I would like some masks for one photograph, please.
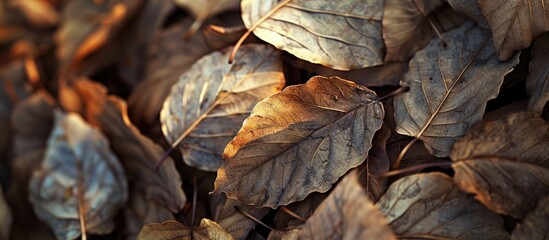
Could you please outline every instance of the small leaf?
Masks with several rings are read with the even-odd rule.
[[[530,72],[526,80],[526,85],[529,96],[528,109],[535,112],[541,113],[549,100],[549,61],[546,60],[549,59],[549,33],[546,33],[537,39],[532,50],[532,55],[529,68]]]
[[[495,240],[504,239],[509,239],[509,234],[505,231],[501,217],[491,212],[468,195],[461,192],[453,183],[451,178],[441,173],[429,173],[425,174],[417,174],[402,178],[392,184],[376,205],[386,216],[390,225],[399,238],[408,239],[491,239]]]
[[[358,181],[358,174],[356,170],[349,173],[334,189],[302,227],[297,239],[380,239],[397,239],[388,224],[387,220],[377,208],[373,204]]]
[[[382,21],[383,27],[383,36],[387,50],[385,57],[385,62],[394,61],[404,61],[413,56],[416,51],[424,47],[433,37],[437,37],[437,30],[439,34],[457,27],[464,23],[465,19],[450,8],[444,0],[385,0],[384,12]]]
[[[518,218],[523,218],[529,211],[533,209],[539,200],[549,193],[549,141],[549,123],[534,113],[515,113],[497,121],[485,122],[470,131],[466,137],[454,145],[451,156],[455,173],[454,180],[462,191],[474,194],[476,199],[496,213],[508,215]]]
[[[493,42],[498,53],[498,59],[502,61],[509,59],[515,51],[528,47],[534,40],[538,36],[549,30],[549,7],[544,0],[516,0],[512,1],[502,0],[479,0],[482,12],[490,26],[492,32]]]
[[[127,182],[122,168],[114,154],[110,152],[108,140],[97,130],[91,127],[77,114],[56,112],[54,128],[49,138],[45,158],[40,169],[34,172],[29,186],[30,200],[37,215],[53,229],[58,239],[73,239],[81,235],[80,213],[84,215],[87,232],[97,234],[106,234],[114,230],[114,216],[127,200]],[[84,209],[84,213],[79,212]],[[83,200],[78,198],[82,196]]]
[[[242,204],[239,202],[228,198],[223,194],[217,194],[213,196],[212,204],[213,206],[214,221],[227,231],[234,239],[246,239],[250,231],[254,229],[257,223],[251,219],[237,211],[236,207],[245,212],[258,219],[263,218],[269,212],[270,208],[256,208],[252,206]]]
[[[382,64],[384,55],[384,44],[381,34],[381,20],[383,13],[383,5],[384,1],[368,0],[317,1],[295,0],[285,5],[257,27],[253,32],[256,36],[282,50],[287,51],[299,58],[339,70],[347,70],[364,68]],[[248,29],[278,5],[282,1],[276,0],[243,0],[241,4],[242,18]]]
[[[518,62],[518,55],[506,62],[499,62],[496,57],[494,48],[489,38],[488,33],[469,22],[461,27],[442,35],[448,42],[447,48],[437,39],[432,40],[427,47],[416,53],[410,64],[410,70],[404,77],[404,85],[410,86],[410,91],[396,96],[394,100],[395,114],[398,133],[414,137],[423,141],[428,151],[438,157],[444,157],[449,155],[453,143],[464,135],[472,124],[480,120],[485,110],[487,101],[496,97],[503,82],[503,78]]]
[[[327,192],[334,183],[350,169],[359,165],[365,160],[374,134],[381,126],[384,114],[383,106],[373,91],[349,81],[334,77],[329,78],[318,76],[312,78],[305,84],[287,87],[284,91],[267,98],[257,104],[237,135],[226,147],[223,156],[225,160],[219,170],[215,184],[215,192],[225,192],[229,197],[252,205],[275,208],[279,206],[302,200],[312,192]]]
[[[171,144],[177,146],[181,149],[185,163],[189,165],[205,171],[216,171],[221,164],[221,156],[226,145],[236,134],[240,128],[241,124],[249,115],[254,105],[261,100],[279,91],[284,86],[284,78],[279,52],[270,46],[252,44],[241,47],[239,62],[229,66],[225,61],[230,53],[230,48],[210,54],[197,61],[179,80],[172,88],[170,95],[166,99],[160,115],[160,119],[164,135]]]
[[[200,225],[191,230],[192,229],[176,221],[169,220],[160,224],[154,223],[145,225],[139,234],[136,240],[170,240],[174,239],[187,240],[209,240],[213,239],[220,240],[231,240],[233,239],[230,234],[226,232],[223,228],[213,221],[206,219],[201,219]]]
[[[515,228],[512,233],[511,238],[517,240],[526,240],[547,239],[547,236],[549,236],[549,194],[540,200],[536,208],[531,211]]]

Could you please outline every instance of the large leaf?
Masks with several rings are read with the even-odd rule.
[[[282,64],[280,60],[280,52],[270,46],[251,44],[240,47],[239,62],[232,65],[226,64],[231,48],[209,54],[196,62],[179,80],[172,88],[171,93],[165,101],[160,116],[163,132],[169,143],[178,145],[182,152],[184,161],[189,165],[207,171],[216,171],[221,164],[221,156],[225,147],[236,134],[240,128],[242,123],[249,115],[257,102],[279,91],[284,85],[284,76],[282,72]]]
[[[540,117],[533,113],[515,113],[497,121],[487,122],[475,128],[461,141],[455,144],[451,156],[455,173],[454,180],[461,189],[469,193],[475,194],[476,199],[495,212],[501,214],[510,215],[517,218],[522,218],[534,207],[540,199],[549,193],[549,124]]]
[[[342,176],[350,169],[359,165],[365,160],[374,134],[381,126],[384,115],[383,106],[373,91],[337,77],[326,77],[318,76],[312,78],[305,84],[287,87],[284,91],[265,99],[257,104],[237,135],[227,146],[223,155],[225,160],[219,170],[215,184],[215,192],[226,192],[228,196],[248,204],[273,208],[304,199],[310,192],[326,192]]]
[[[413,56],[416,51],[424,47],[433,37],[437,37],[437,31],[442,32],[452,29],[459,26],[465,22],[464,18],[455,12],[447,5],[445,0],[385,0],[383,19],[383,36],[387,50],[385,57],[385,61],[404,61]]]
[[[417,174],[403,178],[392,184],[376,205],[386,216],[392,228],[400,238],[409,239],[421,238],[426,239],[509,239],[509,234],[505,231],[501,217],[493,213],[477,202],[470,196],[460,191],[453,183],[451,178],[441,173],[429,173],[425,174]]]
[[[233,238],[237,240],[241,239],[244,240],[248,235],[250,231],[254,229],[257,223],[253,220],[239,212],[236,208],[249,214],[257,219],[261,219],[269,212],[270,208],[256,208],[252,206],[241,204],[240,202],[227,198],[225,194],[217,194],[213,196],[212,203],[212,211],[214,215],[214,221],[227,231]]]
[[[117,98],[111,98],[107,100],[106,89],[96,83],[90,81],[80,80],[75,82],[76,88],[81,96],[86,107],[86,117],[88,121],[100,127],[111,142],[111,147],[120,160],[128,177],[131,188],[129,201],[125,210],[128,235],[134,238],[145,224],[174,219],[173,215],[181,211],[186,200],[185,194],[181,188],[181,180],[173,161],[170,157],[158,170],[154,169],[156,162],[164,152],[161,147],[142,134],[128,119],[125,102]]]
[[[480,120],[484,112],[487,101],[497,96],[504,77],[518,62],[518,55],[506,62],[499,62],[495,55],[495,50],[490,40],[489,33],[469,22],[459,28],[443,35],[449,45],[445,48],[439,39],[433,39],[426,48],[416,53],[410,64],[410,71],[404,76],[404,85],[410,86],[410,91],[395,97],[394,102],[396,123],[398,133],[415,137],[422,140],[429,151],[434,155],[440,157],[448,156],[454,141],[465,134],[472,124]]]
[[[200,225],[191,230],[192,229],[176,221],[166,221],[160,224],[154,223],[145,225],[139,234],[137,240],[171,240],[175,239],[186,240],[209,240],[213,239],[220,240],[232,240],[231,235],[215,222],[208,219],[201,219]]]
[[[350,240],[357,239],[397,239],[389,225],[387,220],[377,208],[373,204],[358,181],[358,174],[356,170],[349,173],[335,188],[302,227],[296,239],[346,239]]]
[[[480,0],[480,5],[482,12],[490,26],[492,33],[493,41],[498,53],[498,59],[503,61],[509,59],[513,54],[515,50],[526,48],[531,44],[536,37],[549,30],[549,7],[544,0],[516,0],[512,1],[502,0]]]
[[[384,45],[382,37],[381,22],[384,1],[372,0],[344,0],[340,1],[308,0],[294,0],[287,4],[276,12],[254,30],[255,35],[278,48],[289,52],[299,58],[339,70],[345,70],[356,69],[379,65],[383,62],[384,52]],[[241,5],[242,11],[242,18],[248,29],[283,1],[277,0],[243,0]]]
[[[537,39],[532,50],[532,56],[529,68],[529,74],[526,80],[526,85],[529,96],[528,109],[534,111],[541,113],[543,111],[544,107],[549,100],[549,61],[546,60],[549,59],[549,33],[546,33]]]
[[[521,240],[526,240],[547,239],[549,235],[549,194],[539,201],[536,208],[531,211],[523,220],[522,222],[517,225],[513,231],[512,235],[512,239]]]
[[[77,114],[56,112],[54,128],[49,138],[46,152],[41,169],[34,171],[29,187],[30,200],[37,215],[53,229],[58,239],[73,239],[81,235],[81,221],[85,221],[86,231],[90,233],[101,234],[106,234],[114,230],[114,217],[118,211],[125,203],[128,197],[127,182],[123,169],[115,155],[109,150],[109,143],[103,134],[90,126]]]

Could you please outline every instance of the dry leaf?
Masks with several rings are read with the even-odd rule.
[[[544,0],[516,0],[512,1],[502,0],[479,0],[482,12],[490,26],[492,32],[493,42],[498,53],[498,59],[502,61],[510,58],[516,50],[527,48],[534,40],[538,36],[549,30],[549,7]]]
[[[394,100],[395,114],[397,125],[397,132],[406,135],[422,140],[429,152],[438,157],[448,156],[454,142],[465,134],[472,124],[480,120],[485,110],[487,101],[496,97],[504,77],[518,62],[518,55],[506,62],[499,62],[495,55],[495,50],[489,38],[489,33],[469,22],[456,30],[443,34],[448,43],[447,47],[443,46],[439,39],[432,40],[427,47],[416,53],[410,64],[410,71],[405,75],[403,85],[410,86],[410,91],[396,96]]]
[[[531,211],[514,229],[511,238],[517,240],[526,240],[547,239],[549,235],[549,194],[541,199],[538,203],[536,208]]]
[[[380,130],[375,133],[372,143],[372,147],[369,152],[367,159],[359,168],[360,169],[359,176],[360,181],[363,185],[368,195],[373,202],[377,202],[377,201],[387,188],[387,177],[381,176],[389,171],[391,162],[386,149],[387,141],[391,134],[391,130],[387,126],[383,125]]]
[[[146,56],[147,61],[143,81],[136,87],[128,100],[130,117],[135,124],[143,129],[150,129],[156,127],[163,102],[168,95],[173,84],[178,80],[180,76],[190,68],[194,62],[207,53],[227,47],[237,41],[241,34],[236,34],[220,35],[208,29],[206,29],[195,35],[188,41],[183,43],[181,39],[185,31],[192,22],[187,19],[181,26],[177,25],[163,32],[151,43]]]
[[[445,0],[385,0],[383,19],[382,21],[383,27],[383,36],[387,50],[385,57],[385,62],[394,61],[404,61],[413,56],[416,51],[424,47],[433,37],[437,37],[437,32],[444,32],[450,30],[459,26],[465,22],[465,18],[456,13],[447,5]]]
[[[529,67],[529,74],[526,80],[526,85],[529,97],[528,108],[529,110],[541,113],[543,111],[544,107],[549,100],[549,61],[546,60],[549,59],[549,33],[546,33],[537,39],[532,50],[532,55]]]
[[[294,229],[291,229],[286,231],[274,230],[270,232],[268,237],[267,240],[293,240],[298,239],[298,236],[300,232],[300,229],[296,229],[298,228]]]
[[[457,12],[463,15],[468,17],[473,20],[481,27],[486,29],[490,29],[488,23],[484,17],[481,9],[479,0],[448,0],[449,5]]]
[[[29,197],[37,215],[53,229],[58,239],[73,239],[81,235],[80,214],[84,215],[87,232],[97,234],[106,234],[114,230],[114,216],[127,200],[127,182],[122,167],[115,156],[110,152],[108,140],[97,130],[91,127],[77,114],[56,112],[54,128],[49,138],[47,148],[41,169],[34,171],[29,187]]]
[[[370,0],[314,1],[304,0],[295,0],[288,3],[269,17],[253,31],[256,36],[269,43],[302,59],[338,70],[347,70],[364,68],[382,64],[384,56],[384,45],[382,37],[381,21],[383,13],[383,7],[384,1]],[[243,0],[241,4],[242,18],[248,29],[278,5],[281,0]]]
[[[173,0],[176,5],[180,7],[188,10],[192,14],[195,19],[194,23],[192,24],[187,32],[186,36],[189,37],[195,33],[203,24],[205,20],[220,13],[228,11],[238,11],[240,8],[240,0],[203,0],[199,1],[191,0]]]
[[[29,23],[35,26],[47,28],[57,26],[59,22],[60,18],[59,14],[56,10],[52,3],[45,0],[10,0],[9,3],[13,6],[21,11]]]
[[[491,212],[468,195],[461,192],[453,183],[451,178],[441,173],[429,173],[425,174],[417,174],[403,178],[392,184],[376,205],[386,216],[390,225],[400,239],[491,239],[496,240],[509,239],[509,234],[505,231],[501,217]]]
[[[225,63],[229,55],[231,48],[210,54],[197,61],[179,80],[172,88],[170,95],[165,100],[160,116],[162,130],[168,142],[179,147],[183,155],[183,159],[187,165],[206,171],[217,171],[221,163],[221,156],[225,147],[237,133],[243,121],[248,117],[256,103],[269,96],[280,91],[284,85],[284,77],[279,52],[270,46],[250,44],[241,47],[239,54],[239,62],[231,65]]]
[[[379,240],[386,239],[397,239],[392,230],[388,225],[387,219],[383,215],[373,204],[358,181],[358,174],[356,170],[349,173],[335,188],[302,227],[297,239],[347,239],[351,240],[360,239],[375,239]]]
[[[205,218],[201,220],[200,225],[192,229],[176,221],[166,221],[160,224],[154,223],[145,225],[139,234],[137,240],[170,240],[174,239],[187,240],[209,240],[213,239],[218,240],[232,240],[231,235],[215,222]]]
[[[3,191],[1,185],[0,188],[0,239],[5,240],[10,239],[10,231],[12,223],[12,214],[8,205],[4,197]]]
[[[463,191],[474,194],[476,199],[496,213],[510,215],[516,218],[522,218],[531,210],[532,210],[540,199],[549,193],[549,141],[549,123],[534,113],[514,113],[498,121],[487,122],[472,129],[466,137],[454,145],[451,156],[455,172],[454,181]]]
[[[234,207],[238,207],[241,211],[245,212],[258,219],[263,218],[269,212],[270,208],[256,208],[252,206],[242,204],[239,202],[228,198],[223,194],[214,194],[212,201],[212,210],[214,217],[214,221],[227,231],[233,238],[237,240],[241,239],[244,240],[248,235],[250,231],[254,229],[257,223],[253,220],[237,211]]]
[[[94,124],[100,127],[111,142],[111,147],[118,156],[125,169],[131,187],[129,200],[125,213],[130,237],[135,237],[144,224],[174,219],[173,214],[177,213],[183,208],[186,198],[181,186],[181,180],[173,161],[170,157],[157,171],[154,167],[157,161],[164,152],[161,147],[139,132],[137,128],[130,123],[127,115],[125,102],[117,98],[111,98],[107,101],[106,90],[97,83],[89,81],[76,81],[75,84],[84,101],[86,108],[86,118]]]
[[[359,165],[365,160],[374,134],[381,126],[384,114],[383,106],[373,91],[349,81],[334,77],[329,78],[318,76],[310,79],[307,83],[288,87],[283,91],[259,102],[254,108],[251,116],[247,118],[238,134],[227,146],[223,154],[224,162],[218,172],[214,192],[225,192],[229,197],[252,205],[275,208],[279,206],[302,200],[312,192],[326,192],[342,176],[350,169]]]
[[[326,198],[329,195],[325,193],[311,193],[302,201],[292,203],[285,207],[289,210],[297,215],[303,219],[308,219],[314,212],[317,208]],[[274,222],[276,229],[294,229],[300,227],[305,223],[303,221],[290,215],[283,210],[279,209],[274,217]]]

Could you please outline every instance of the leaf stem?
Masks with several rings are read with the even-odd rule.
[[[307,220],[297,214],[290,210],[284,206],[283,206],[279,209],[291,216],[303,222],[304,224],[306,221]]]
[[[247,30],[235,45],[229,57],[228,63],[231,64],[235,61],[234,60],[236,53],[244,41],[259,25],[265,21],[270,17],[277,11],[292,1],[290,0],[286,0],[275,7],[265,15],[263,16]]]
[[[430,163],[420,164],[413,166],[401,169],[394,170],[383,174],[382,173],[381,177],[388,177],[402,174],[412,172],[426,168],[431,167],[444,167],[451,166],[453,162],[433,162],[435,163]]]
[[[238,206],[234,206],[235,210],[259,224],[263,226],[272,231],[276,230],[274,228],[269,226],[253,216],[248,213],[241,210]]]
[[[382,101],[397,95],[405,92],[409,91],[410,88],[407,86],[403,87],[400,87],[394,91],[378,99],[380,100],[377,101]]]
[[[396,160],[394,164],[393,163],[393,168],[397,168],[399,167],[400,163],[407,152],[411,147],[414,143],[418,141],[418,138],[415,138],[403,148]]]

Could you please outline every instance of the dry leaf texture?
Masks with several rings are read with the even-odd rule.
[[[269,212],[270,208],[256,208],[252,206],[245,205],[235,200],[227,198],[225,194],[216,194],[213,198],[213,206],[214,221],[220,225],[224,229],[236,240],[244,240],[252,229],[254,229],[257,223],[253,220],[239,212],[234,207],[238,207],[241,211],[245,212],[258,219],[262,219]]]
[[[524,240],[549,239],[549,194],[539,201],[536,208],[531,211],[514,229],[511,237],[515,240]]]
[[[448,0],[448,4],[457,12],[473,20],[480,26],[486,29],[490,29],[488,23],[485,18],[480,7],[480,3],[479,0]]]
[[[384,45],[382,37],[381,23],[384,1],[372,0],[347,0],[335,1],[313,0],[293,0],[276,12],[254,30],[254,34],[263,40],[302,59],[339,70],[345,70],[356,69],[379,65],[383,62],[384,54]],[[261,18],[283,1],[279,0],[243,0],[241,4],[242,18],[248,29]]]
[[[537,39],[532,50],[532,56],[529,67],[530,72],[526,80],[526,85],[530,98],[528,104],[528,109],[540,113],[543,111],[544,107],[549,100],[549,61],[546,59],[549,59],[549,33],[546,33]]]
[[[349,81],[334,77],[329,78],[319,76],[311,78],[306,84],[287,87],[285,90],[258,103],[254,108],[251,116],[246,119],[237,135],[227,146],[223,155],[225,160],[219,170],[215,184],[215,192],[226,192],[229,197],[253,205],[272,208],[302,200],[312,192],[326,192],[342,176],[350,169],[359,165],[366,159],[374,134],[381,126],[384,115],[383,106],[373,91]]]
[[[171,239],[190,240],[192,239],[197,240],[231,240],[233,239],[230,234],[226,232],[223,228],[213,221],[206,219],[201,219],[200,225],[191,230],[192,229],[176,221],[166,221],[160,224],[154,223],[145,225],[141,231],[137,239],[140,240],[173,240]]]
[[[58,239],[73,239],[80,236],[81,232],[80,226],[79,205],[84,211],[87,233],[108,234],[115,228],[113,218],[120,208],[126,201],[128,196],[127,185],[123,169],[115,155],[110,151],[108,141],[98,130],[91,127],[77,114],[56,112],[54,128],[48,141],[48,146],[41,169],[34,172],[29,186],[30,200],[38,216],[53,229]],[[79,202],[79,194],[83,194],[83,200]]]
[[[230,65],[225,62],[229,55],[232,48],[210,54],[197,61],[179,80],[172,88],[170,95],[166,99],[160,115],[160,119],[164,136],[172,145],[181,138],[183,139],[179,145],[185,163],[196,168],[207,171],[217,171],[221,163],[221,156],[225,147],[237,133],[242,123],[249,115],[257,102],[279,91],[284,86],[284,76],[282,72],[282,64],[280,60],[280,53],[275,49],[266,45],[249,44],[241,47],[238,56],[238,62]]]
[[[474,194],[479,201],[496,213],[510,215],[516,218],[523,218],[530,210],[534,208],[540,199],[549,193],[549,124],[534,113],[515,113],[497,121],[487,122],[475,128],[461,141],[455,144],[451,156],[455,173],[454,180],[459,187],[466,192]]]
[[[482,12],[490,26],[492,32],[493,42],[498,52],[498,59],[503,61],[509,59],[513,54],[515,50],[519,50],[528,47],[536,37],[549,30],[549,5],[543,0],[515,0],[511,1],[503,0],[479,0]]]
[[[429,173],[425,174],[417,174],[402,178],[392,184],[376,205],[386,216],[392,228],[400,238],[411,239],[421,238],[426,239],[509,239],[509,235],[503,227],[503,221],[500,216],[490,211],[468,195],[460,191],[453,183],[451,178],[441,173]]]
[[[426,48],[416,53],[410,64],[410,71],[405,75],[403,84],[410,87],[410,91],[395,97],[394,102],[396,123],[398,133],[415,137],[422,140],[429,152],[438,157],[448,156],[454,142],[465,134],[472,124],[480,120],[484,113],[487,101],[496,97],[504,77],[518,62],[518,55],[505,62],[499,62],[496,57],[494,48],[489,38],[489,33],[475,26],[471,21],[458,28],[443,35],[449,45],[445,48],[439,39],[433,39]]]

